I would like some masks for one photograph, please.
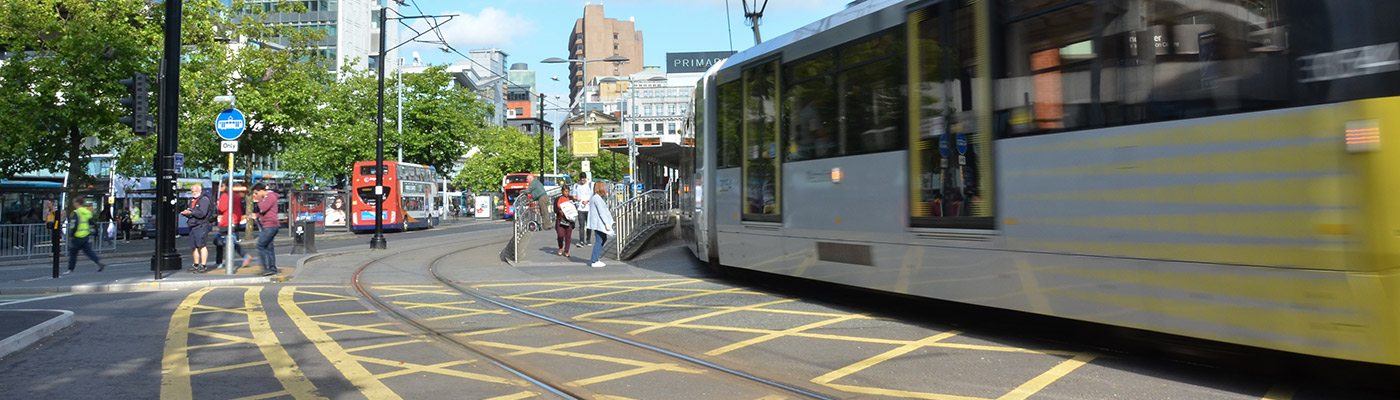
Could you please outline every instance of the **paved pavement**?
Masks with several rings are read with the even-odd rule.
[[[149,266],[156,240],[149,239],[118,243],[117,249],[99,255],[108,267],[99,273],[94,263],[80,254],[75,272],[52,278],[52,258],[14,259],[0,260],[0,295],[27,295],[40,296],[58,293],[111,292],[136,292],[223,286],[248,285],[282,282],[292,278],[305,262],[330,253],[312,254],[289,254],[293,249],[293,239],[281,234],[274,243],[278,253],[279,274],[263,277],[255,247],[256,239],[245,239],[239,243],[254,260],[249,267],[236,269],[234,274],[228,274],[224,268],[197,275],[186,270],[165,271],[159,280]],[[0,312],[0,359],[72,324],[73,312],[65,310],[21,310],[7,309]],[[327,232],[316,236],[317,242],[355,238],[354,234],[346,232]],[[176,242],[186,268],[190,261],[188,237],[179,237]],[[22,303],[24,299],[14,300],[0,300],[0,305]],[[66,253],[59,263],[60,271],[67,269]]]

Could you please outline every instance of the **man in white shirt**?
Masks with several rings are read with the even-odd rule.
[[[589,178],[587,173],[582,173],[578,184],[572,190],[573,195],[578,201],[578,214],[576,226],[581,228],[576,229],[579,233],[579,238],[576,242],[576,247],[583,247],[592,243],[592,230],[586,228],[588,217],[588,200],[593,196],[592,183]]]

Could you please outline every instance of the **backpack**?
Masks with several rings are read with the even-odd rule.
[[[558,203],[561,215],[570,223],[576,222],[578,214],[578,210],[571,201],[567,201]]]

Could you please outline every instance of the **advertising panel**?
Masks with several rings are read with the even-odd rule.
[[[573,157],[594,157],[598,155],[598,129],[585,129],[574,130],[572,135],[573,147]]]

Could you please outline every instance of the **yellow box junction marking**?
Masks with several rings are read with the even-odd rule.
[[[610,356],[561,350],[556,347],[575,347],[588,344],[596,341],[578,342],[546,347],[534,347],[487,341],[474,341],[470,344],[509,350],[516,350],[516,354],[543,354],[582,359],[605,362],[634,367],[634,368],[609,374],[582,379],[567,383],[574,386],[584,386],[643,374],[656,371],[663,371],[696,374],[704,373],[704,370],[689,368],[670,363],[656,363]]]
[[[171,319],[162,360],[162,376],[161,399],[189,399],[193,397],[191,376],[263,365],[269,365],[284,390],[253,397],[258,398],[290,396],[299,399],[323,399],[283,347],[272,330],[263,309],[260,297],[262,287],[225,287],[225,291],[244,290],[244,308],[220,308],[199,304],[205,295],[221,288],[207,287],[188,295],[177,308]],[[252,344],[258,347],[265,360],[192,371],[190,367],[190,350],[208,348],[241,343]],[[249,321],[245,323],[227,323],[196,327],[191,325],[191,316],[206,313],[222,312],[245,315]],[[211,329],[234,327],[248,325],[251,334],[250,338],[208,331]],[[189,346],[190,335],[200,335],[224,341],[213,344]]]
[[[282,287],[279,293],[279,302],[300,331],[315,344],[318,349],[362,394],[371,399],[402,399],[383,383],[382,379],[413,373],[430,373],[484,382],[521,386],[528,386],[528,382],[448,369],[452,366],[472,363],[478,360],[456,361],[439,364],[427,365],[355,355],[355,352],[423,342],[427,341],[404,332],[378,328],[392,324],[378,323],[357,326],[316,320],[316,319],[347,314],[339,313],[312,316],[306,313],[295,299],[296,294],[319,296],[329,299],[303,301],[299,304],[314,304],[332,301],[356,301],[354,297],[303,290],[293,286]],[[402,341],[346,349],[331,337],[330,332],[353,331],[408,338]],[[380,374],[372,374],[362,363],[382,365],[402,369]],[[537,393],[527,391],[504,398],[536,397]],[[322,327],[334,328],[329,330]]]
[[[549,287],[545,289],[500,297],[511,300],[541,302],[534,305],[573,304],[615,305],[620,307],[581,314],[572,318],[577,321],[639,326],[628,334],[636,335],[665,328],[672,328],[747,333],[755,334],[755,337],[706,352],[706,356],[716,356],[746,347],[784,337],[791,337],[899,346],[892,350],[813,379],[812,382],[847,392],[883,396],[953,400],[987,400],[973,397],[838,384],[833,381],[921,348],[941,348],[1060,356],[1069,358],[1050,370],[1020,385],[999,400],[1023,399],[1099,356],[1094,354],[1055,350],[1039,350],[1000,346],[941,342],[960,333],[949,332],[918,340],[888,339],[806,332],[813,329],[846,321],[875,318],[865,315],[778,309],[770,309],[765,307],[796,301],[791,299],[781,299],[740,306],[713,306],[686,304],[670,304],[670,302],[713,294],[732,294],[739,293],[773,297],[767,294],[744,291],[733,288],[717,289],[700,289],[677,287],[692,283],[705,283],[701,280],[674,280],[659,280],[566,282],[480,285],[476,287]],[[745,311],[750,312],[821,317],[825,319],[789,329],[772,329],[698,324],[694,322],[710,317]],[[686,309],[703,308],[717,311],[666,322],[600,318],[595,317],[608,313],[643,308],[654,307]],[[599,297],[626,292],[635,292],[648,290],[682,294],[657,300],[630,302],[598,300]],[[541,294],[553,294],[580,289],[619,289],[613,292],[569,298],[535,297]],[[513,327],[492,330],[503,331],[517,328]]]

